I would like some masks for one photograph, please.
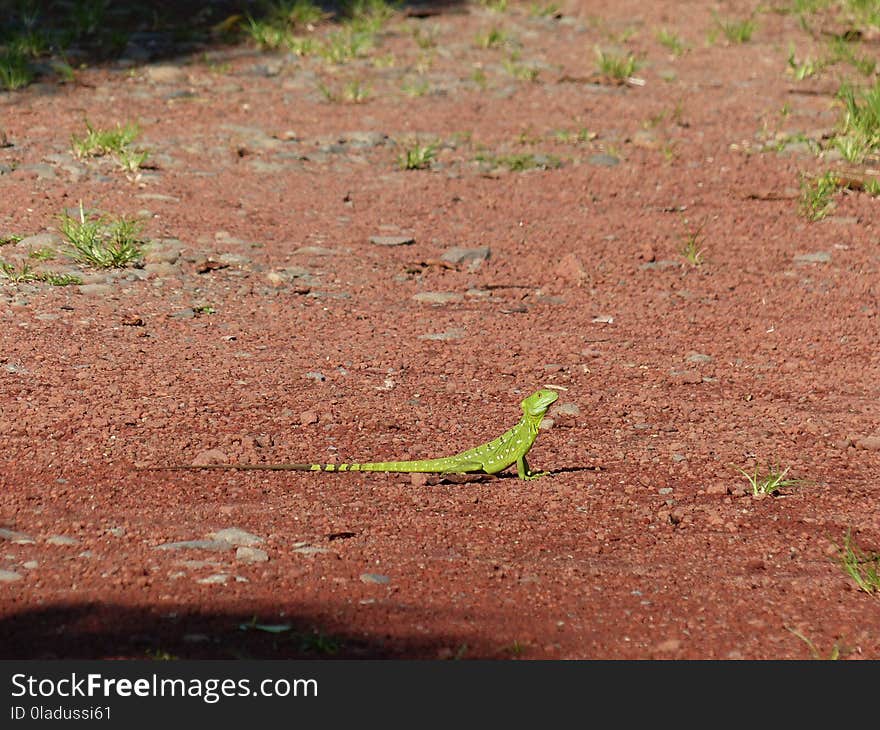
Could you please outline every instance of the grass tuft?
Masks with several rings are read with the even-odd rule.
[[[606,52],[599,48],[595,48],[595,52],[597,57],[596,65],[599,72],[603,75],[620,80],[625,80],[631,77],[642,65],[632,53],[627,53],[625,56],[614,52]]]
[[[73,217],[65,212],[60,216],[60,230],[68,241],[70,255],[78,262],[100,269],[113,268],[122,268],[139,260],[142,256],[141,221],[122,217],[114,220],[86,215],[81,202],[78,217]]]
[[[809,220],[814,222],[826,217],[834,205],[832,198],[841,186],[840,180],[833,171],[829,171],[824,174],[811,180],[807,175],[802,178],[801,189],[800,212]]]
[[[511,54],[511,56],[502,63],[505,70],[509,75],[518,80],[530,82],[536,81],[541,71],[533,65],[525,64],[519,62],[518,54]]]
[[[509,39],[507,33],[498,27],[493,27],[476,35],[474,43],[478,47],[484,49],[491,49],[498,48],[507,43]]]
[[[408,79],[403,82],[401,89],[405,95],[412,97],[420,97],[429,93],[430,89],[430,85],[428,81],[424,79]]]
[[[802,483],[802,480],[796,479],[785,479],[790,467],[780,470],[778,467],[770,466],[767,472],[762,473],[756,464],[753,474],[738,467],[734,467],[744,475],[752,488],[753,495],[769,495],[774,493],[781,489],[798,485]]]
[[[398,159],[399,166],[404,170],[415,170],[428,168],[435,159],[439,143],[434,142],[429,144],[423,145],[418,143],[405,149],[403,153]]]
[[[528,13],[529,17],[534,18],[562,18],[562,13],[559,4],[554,2],[544,3],[534,2],[529,6]]]
[[[487,163],[494,168],[503,167],[512,172],[520,172],[535,169],[556,169],[562,166],[562,160],[552,155],[529,153],[522,153],[503,155],[495,155],[487,153],[479,153],[475,158],[476,162]]]
[[[868,154],[877,152],[880,147],[880,79],[871,88],[858,92],[850,84],[843,84],[838,92],[838,98],[842,101],[845,110],[842,125],[842,137],[848,138],[847,147],[852,147],[853,161],[861,162]]]
[[[681,255],[695,268],[700,266],[704,261],[703,257],[704,249],[704,241],[703,232],[704,224],[700,224],[696,229],[687,232],[682,246]]]
[[[685,53],[688,47],[684,40],[673,31],[666,28],[661,28],[657,33],[657,40],[675,56],[678,57]]]
[[[35,75],[24,53],[18,49],[8,49],[0,54],[0,87],[9,91],[13,91],[25,87],[33,81]]]
[[[880,594],[880,553],[870,554],[864,552],[852,542],[849,530],[845,536],[843,545],[839,547],[839,553],[838,560],[845,573],[851,577],[862,591],[872,595]]]
[[[757,27],[756,22],[750,18],[744,20],[728,19],[721,18],[716,16],[716,26],[730,43],[741,44],[746,43],[750,41]]]
[[[370,90],[369,86],[359,80],[355,79],[347,82],[343,88],[342,96],[345,101],[352,103],[363,103],[370,97]]]
[[[132,149],[130,146],[140,134],[140,127],[135,123],[127,123],[123,126],[118,123],[114,129],[101,129],[95,127],[86,119],[87,133],[81,137],[71,135],[71,148],[74,154],[81,159],[109,155],[113,156],[123,170],[130,173],[134,173],[144,166],[150,155],[149,150],[141,149]]]
[[[835,644],[832,648],[827,657],[823,657],[815,645],[811,640],[795,629],[790,627],[785,627],[788,631],[801,640],[807,645],[814,660],[837,660],[840,658],[841,650],[839,645]]]
[[[87,133],[83,137],[71,136],[71,146],[74,153],[80,158],[101,156],[113,153],[120,153],[137,138],[140,132],[138,125],[133,123],[128,123],[124,126],[117,123],[115,129],[103,130],[92,126],[90,122],[86,120]]]
[[[27,262],[21,262],[17,268],[6,262],[0,260],[0,277],[12,283],[20,283],[43,282],[55,286],[64,286],[83,283],[80,277],[72,274],[41,271],[37,271]]]

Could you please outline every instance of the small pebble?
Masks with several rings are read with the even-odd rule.
[[[264,538],[257,536],[242,529],[241,528],[226,528],[209,534],[209,537],[215,540],[224,541],[232,545],[252,547],[261,544],[265,542]]]
[[[415,238],[411,236],[374,235],[369,238],[370,243],[379,246],[391,247],[400,246],[415,244]]]
[[[380,584],[387,584],[390,582],[390,578],[384,575],[371,573],[365,573],[360,575],[360,580],[365,583]]]
[[[237,561],[249,563],[254,563],[267,562],[269,558],[268,554],[263,550],[257,548],[242,546],[237,548],[235,555]]]

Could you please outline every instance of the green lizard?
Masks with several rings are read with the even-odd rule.
[[[516,425],[494,440],[452,456],[424,460],[342,464],[221,464],[198,466],[149,467],[148,470],[215,469],[254,470],[348,471],[443,473],[459,473],[480,472],[495,474],[516,463],[519,479],[535,479],[548,472],[532,472],[525,457],[537,437],[539,426],[548,408],[558,397],[558,392],[542,388],[520,402],[524,415]]]

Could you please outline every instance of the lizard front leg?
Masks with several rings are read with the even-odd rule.
[[[543,472],[532,472],[528,464],[525,454],[517,459],[517,473],[519,478],[525,480],[532,480],[548,474],[547,470]]]

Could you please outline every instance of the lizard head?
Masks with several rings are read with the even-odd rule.
[[[541,389],[524,399],[521,403],[522,411],[528,416],[536,418],[543,417],[550,405],[558,399],[558,392],[547,389]]]

